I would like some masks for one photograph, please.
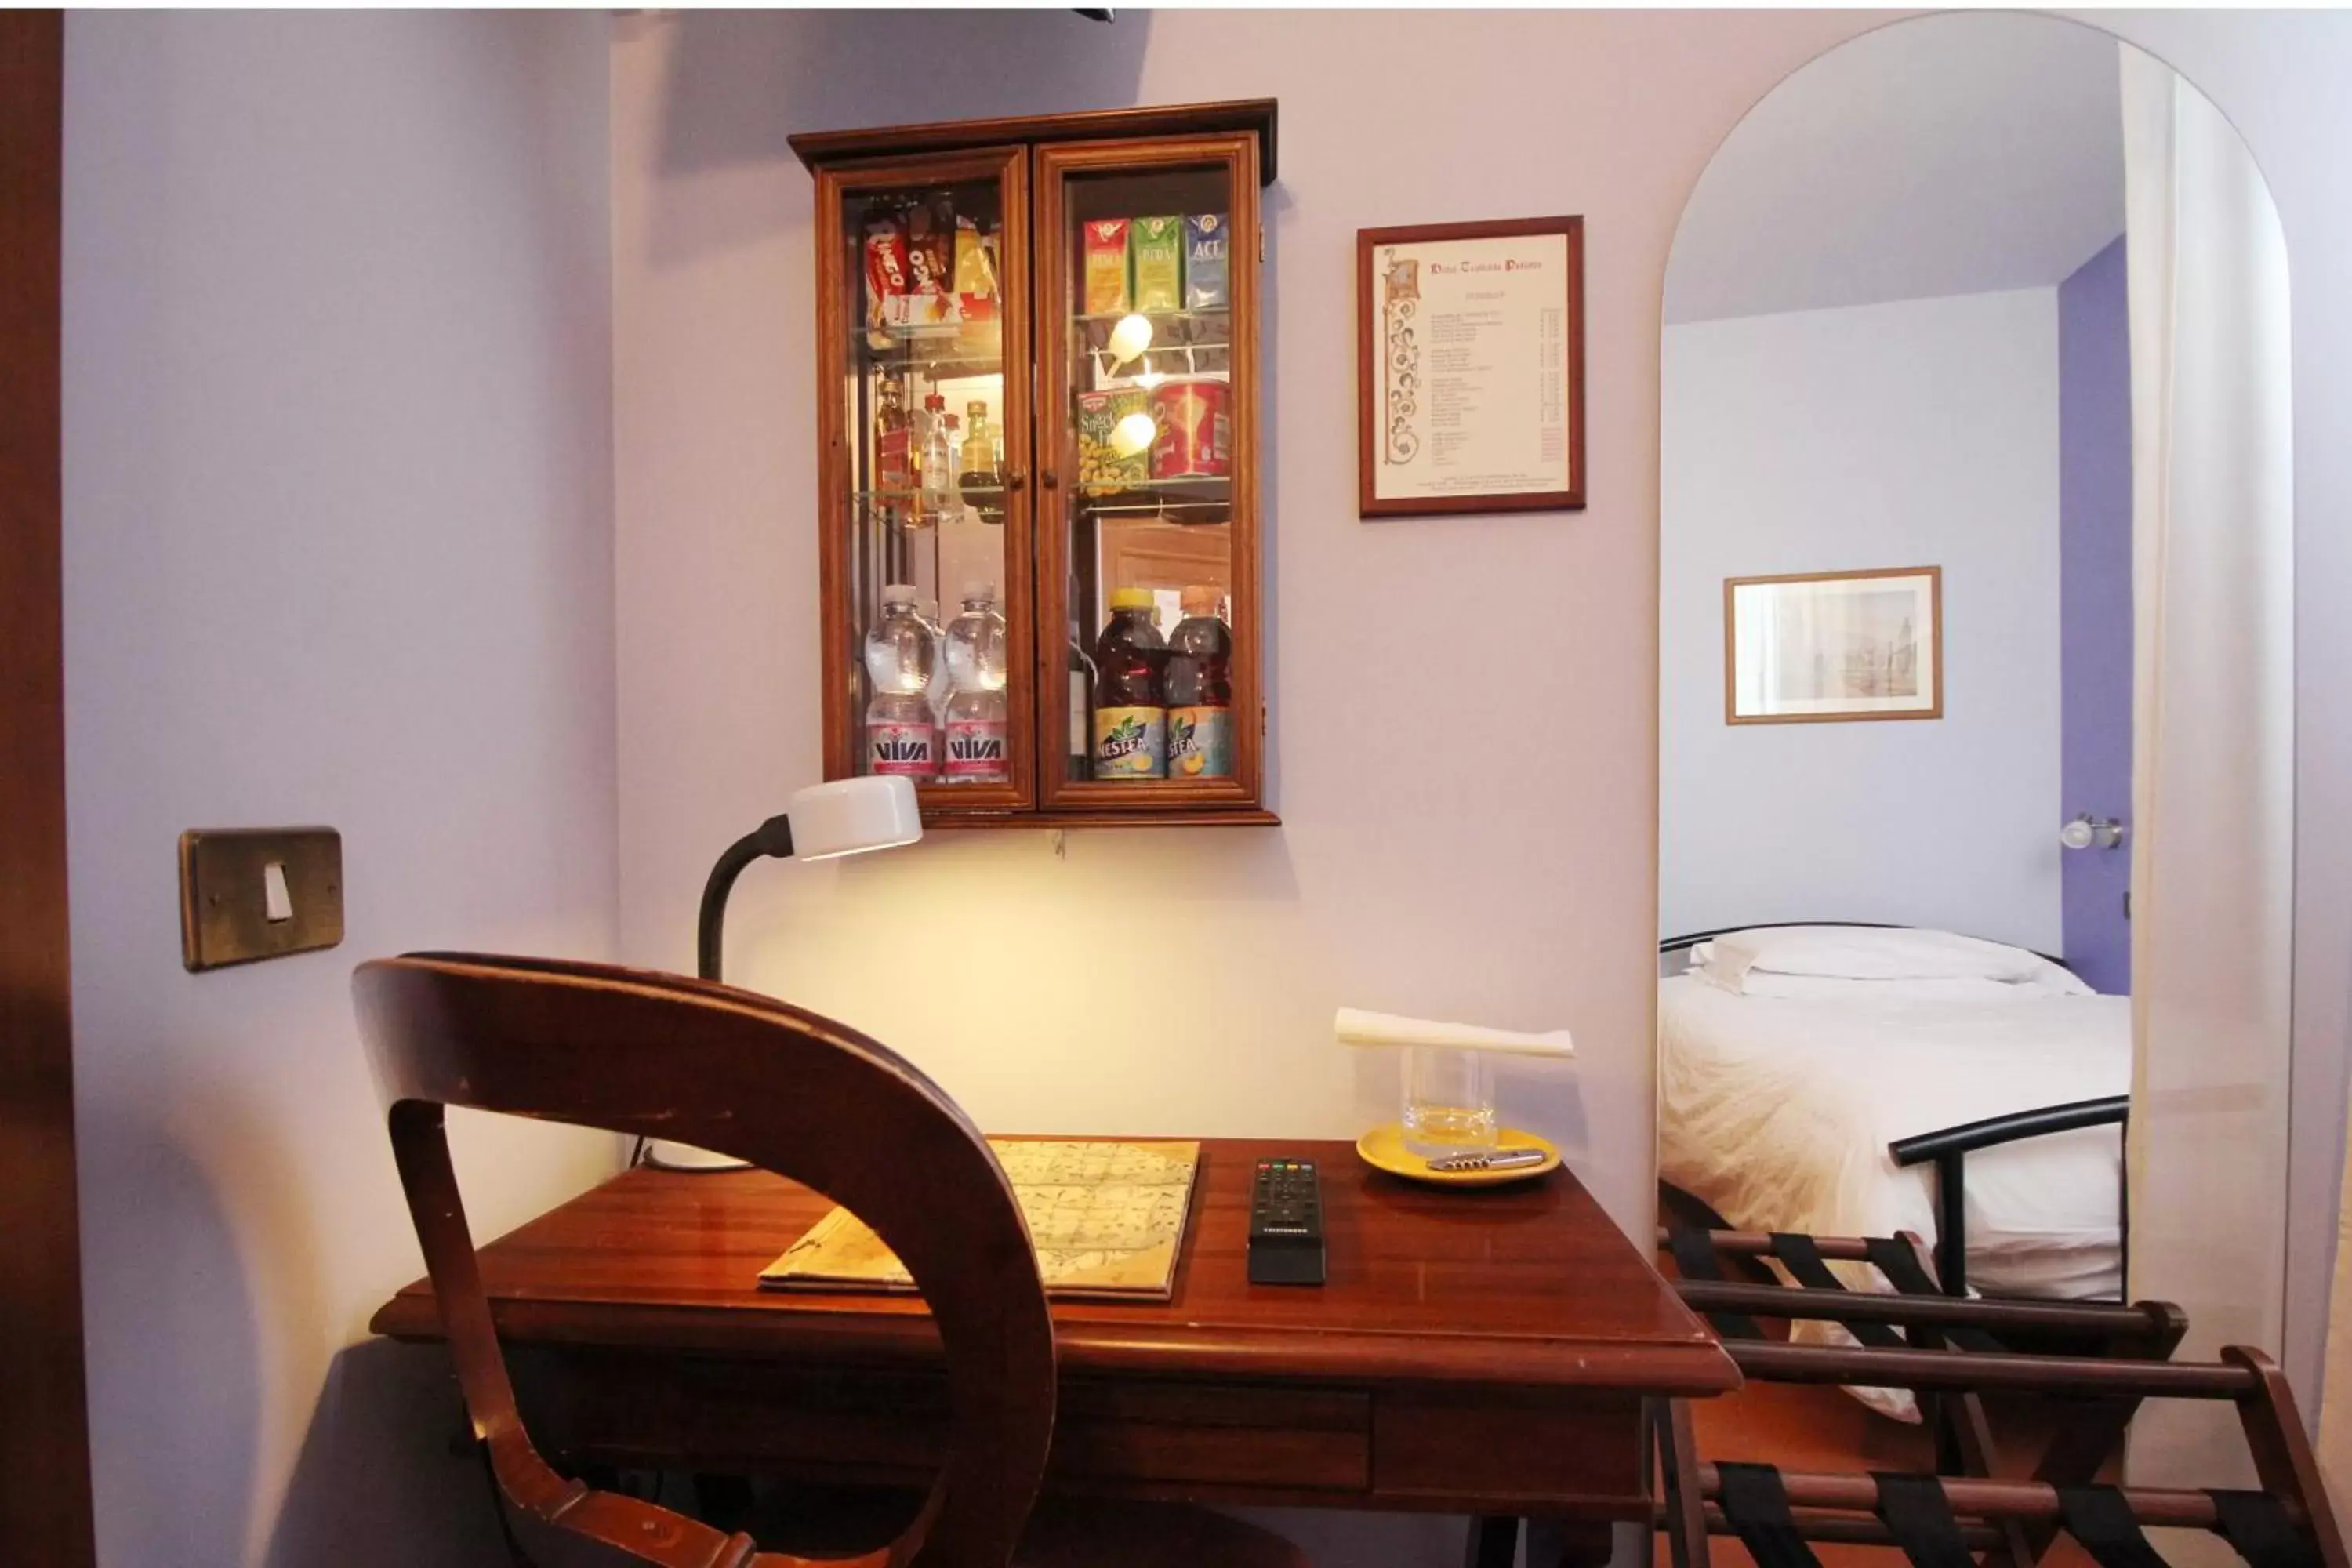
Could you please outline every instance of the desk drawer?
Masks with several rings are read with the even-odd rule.
[[[1066,1380],[1057,1413],[1052,1473],[1070,1479],[1129,1480],[1361,1491],[1370,1481],[1371,1399],[1362,1392],[1314,1390],[1269,1385]]]
[[[920,1479],[933,1472],[945,1447],[947,1392],[943,1374],[926,1370],[824,1367],[648,1355],[623,1351],[531,1347],[509,1357],[528,1427],[551,1453],[626,1462],[667,1462],[780,1475]],[[1065,1377],[1060,1392],[1050,1474],[1081,1490],[1148,1483],[1159,1488],[1361,1492],[1370,1482],[1372,1404],[1369,1394],[1282,1385]]]
[[[1420,1498],[1446,1498],[1466,1508],[1484,1499],[1515,1510],[1544,1509],[1574,1519],[1646,1519],[1651,1510],[1640,1451],[1640,1401],[1633,1394],[1580,1394],[1567,1400],[1530,1391],[1461,1391],[1436,1386],[1382,1388],[1377,1397],[1372,1426],[1373,1489],[1380,1498],[1408,1505]]]

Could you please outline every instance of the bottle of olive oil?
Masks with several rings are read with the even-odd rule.
[[[997,458],[995,433],[983,400],[973,399],[967,405],[962,448],[964,460],[960,481],[967,489],[997,489],[1003,484]]]

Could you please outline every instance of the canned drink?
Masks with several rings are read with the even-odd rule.
[[[1164,383],[1153,391],[1153,409],[1158,434],[1151,453],[1151,478],[1230,477],[1232,458],[1229,384],[1222,382],[1203,380]]]

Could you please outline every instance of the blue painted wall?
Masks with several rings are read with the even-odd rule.
[[[2125,239],[2117,237],[2060,286],[2062,798],[2053,827],[2082,811],[2129,823],[2131,812],[2133,649],[2130,390]],[[2103,993],[2122,994],[2130,989],[2129,926],[2125,913],[2130,859],[2129,839],[2120,847],[2064,852],[2063,884],[2064,957],[2084,980]]]

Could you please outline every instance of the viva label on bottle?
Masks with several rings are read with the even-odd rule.
[[[1156,707],[1099,707],[1094,712],[1094,776],[1098,779],[1161,778],[1167,774],[1167,710]]]
[[[1167,714],[1167,772],[1169,777],[1230,777],[1234,773],[1233,739],[1230,708],[1221,706],[1171,707]]]
[[[891,722],[869,723],[866,731],[870,773],[880,775],[899,775],[927,782],[937,774],[934,752],[936,732],[930,725]]]
[[[1010,777],[1006,724],[1000,721],[964,721],[952,719],[944,726],[946,756],[945,774],[950,781],[1002,782]]]

